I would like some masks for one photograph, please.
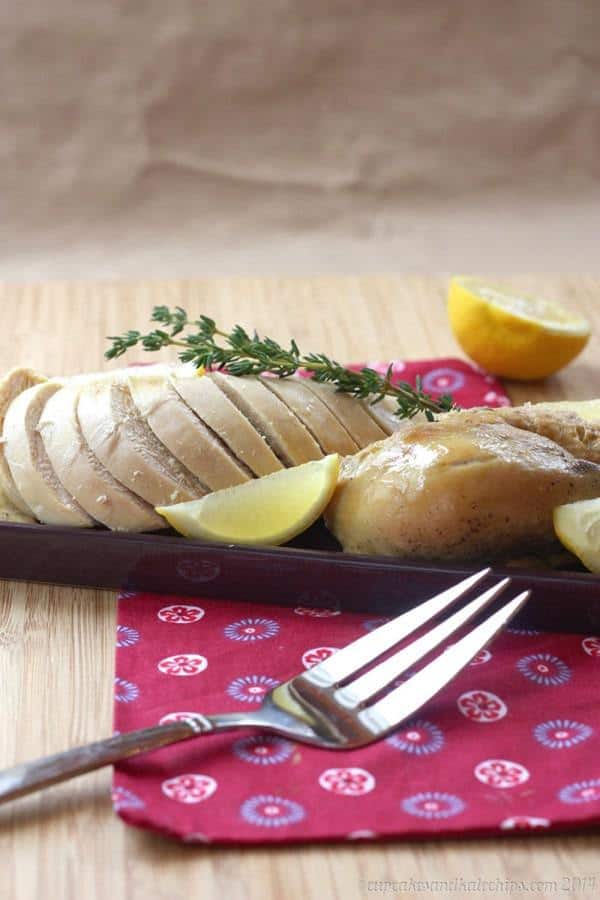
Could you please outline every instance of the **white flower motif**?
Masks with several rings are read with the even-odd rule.
[[[257,735],[239,739],[232,744],[232,752],[240,759],[246,762],[263,766],[277,764],[285,761],[293,754],[294,744],[288,740],[272,735]]]
[[[542,817],[534,817],[525,815],[508,817],[500,823],[501,830],[524,830],[548,828],[551,823],[549,819]]]
[[[135,794],[130,790],[121,786],[115,786],[112,790],[112,801],[115,812],[118,812],[124,809],[140,809],[145,806],[144,802]]]
[[[586,654],[593,657],[600,657],[600,637],[594,636],[588,636],[582,640],[582,647]]]
[[[524,783],[530,778],[530,773],[522,764],[508,760],[502,759],[487,759],[478,764],[474,770],[475,777],[484,784],[497,788],[510,788]]]
[[[487,392],[484,396],[484,402],[489,405],[502,406],[510,406],[510,402],[509,398],[505,395],[496,391],[492,390]]]
[[[364,368],[368,368],[372,369],[381,375],[385,375],[390,367],[391,365],[392,375],[392,380],[394,380],[395,376],[399,376],[406,368],[406,363],[401,360],[392,360],[388,361],[376,360],[369,360],[362,364],[352,364],[348,367],[354,371],[360,371]]]
[[[114,681],[115,689],[114,699],[118,702],[128,703],[134,701],[139,697],[140,691],[138,685],[132,682],[117,677]]]
[[[561,660],[557,657],[548,653],[539,653],[526,656],[518,661],[517,668],[527,679],[544,686],[557,686],[567,683],[571,677],[571,669]]]
[[[188,677],[197,675],[206,669],[208,662],[204,655],[188,653],[186,654],[178,654],[164,658],[157,663],[157,668],[162,674],[180,677]]]
[[[277,686],[280,682],[274,678],[264,675],[250,675],[239,677],[233,680],[228,686],[226,690],[227,694],[232,697],[243,702],[254,703],[260,703],[267,692]]]
[[[194,720],[194,718],[199,714],[190,712],[181,712],[177,711],[162,716],[159,721],[159,725],[168,724],[174,722]]]
[[[161,785],[162,792],[170,799],[185,804],[195,804],[204,801],[214,794],[217,788],[217,781],[209,775],[191,773],[176,776],[165,780]]]
[[[279,631],[279,625],[275,620],[264,618],[245,618],[225,626],[224,635],[231,640],[247,642],[273,638]]]
[[[534,738],[543,745],[552,749],[559,749],[568,748],[584,741],[593,734],[593,729],[588,725],[567,719],[557,719],[538,724],[533,730]]]
[[[197,622],[205,615],[204,611],[201,607],[184,604],[174,604],[161,608],[157,614],[158,619],[166,623],[175,624],[189,624]]]
[[[472,721],[480,723],[489,723],[497,721],[507,715],[507,706],[501,698],[491,692],[482,690],[473,690],[464,693],[458,698],[457,703],[458,709],[464,716]]]
[[[410,815],[427,819],[445,819],[460,814],[466,807],[465,802],[458,796],[443,792],[433,791],[424,791],[403,799],[401,806],[404,811]]]
[[[451,393],[460,390],[465,385],[465,378],[464,374],[456,370],[449,368],[437,368],[431,370],[422,377],[422,386],[425,391],[432,393]]]
[[[363,795],[372,791],[376,783],[374,776],[366,770],[358,767],[327,768],[319,777],[319,785],[324,789],[335,794],[354,797]]]
[[[444,735],[440,728],[428,721],[417,719],[404,724],[402,728],[386,739],[387,743],[396,749],[415,755],[427,755],[439,751],[445,743]]]
[[[239,810],[243,819],[251,824],[271,828],[275,828],[299,822],[305,817],[305,810],[299,803],[271,794],[262,794],[246,799]]]
[[[131,627],[123,625],[117,625],[117,636],[116,645],[118,648],[132,646],[136,644],[140,639],[140,635],[138,631]]]
[[[471,666],[475,666],[487,663],[491,658],[492,660],[492,655],[490,651],[485,649],[479,651],[469,664]]]
[[[302,663],[305,668],[309,669],[321,662],[327,659],[337,652],[339,648],[327,647],[317,647],[305,651],[302,656]]]
[[[561,802],[571,804],[576,804],[594,802],[600,800],[600,778],[588,780],[573,783],[562,788],[558,793],[558,797]]]

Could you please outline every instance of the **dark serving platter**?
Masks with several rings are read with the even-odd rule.
[[[276,548],[246,547],[188,540],[173,533],[129,534],[101,530],[9,523],[0,523],[0,578],[79,586],[200,596],[293,606],[305,606],[367,612],[377,615],[397,614],[483,566],[475,562],[456,565],[401,561],[393,558],[345,554],[319,523],[290,545]],[[588,633],[600,630],[600,577],[582,572],[493,567],[490,580],[509,574],[516,589],[532,588],[532,596],[515,622],[520,627]]]

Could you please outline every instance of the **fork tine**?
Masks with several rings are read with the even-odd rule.
[[[351,681],[335,693],[335,700],[348,708],[353,708],[363,703],[385,688],[395,679],[433,650],[444,640],[469,621],[494,600],[509,584],[510,578],[505,578],[476,598],[464,607],[401,650],[355,680]]]
[[[371,706],[359,712],[358,717],[362,724],[375,735],[379,736],[394,729],[403,721],[419,709],[461,671],[464,667],[510,620],[522,607],[530,595],[531,591],[525,591],[509,602],[460,640],[448,648],[416,674]]]
[[[340,682],[374,660],[461,598],[473,587],[480,582],[490,573],[491,569],[487,567],[405,613],[395,618],[385,625],[365,635],[306,672],[304,678],[319,686],[329,686]]]

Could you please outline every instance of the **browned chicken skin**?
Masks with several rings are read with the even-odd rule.
[[[412,424],[343,461],[340,483],[326,514],[327,523],[346,551],[438,560],[497,559],[551,546],[555,540],[551,511],[560,504],[600,496],[600,427],[589,424],[573,413],[545,410],[543,405],[499,410],[478,409],[448,414],[436,422]]]

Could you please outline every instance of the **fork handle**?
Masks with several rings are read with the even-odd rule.
[[[112,736],[112,737],[15,766],[0,773],[0,804],[113,763],[119,760],[224,728],[239,727],[242,723],[239,715],[228,722],[223,715],[218,723],[197,713],[188,719],[167,723]]]

